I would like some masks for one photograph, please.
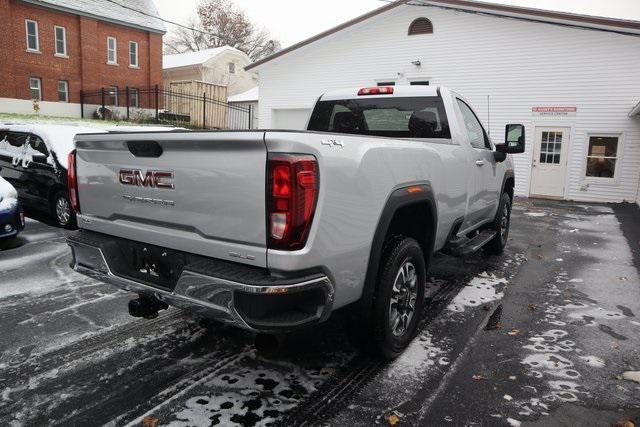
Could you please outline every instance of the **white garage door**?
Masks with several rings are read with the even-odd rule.
[[[272,127],[275,129],[305,130],[306,126],[311,110],[309,109],[274,109],[272,112]]]

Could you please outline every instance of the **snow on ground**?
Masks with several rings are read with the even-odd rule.
[[[499,286],[507,284],[507,280],[503,278],[499,278],[491,274],[485,272],[474,278],[460,291],[449,305],[448,310],[456,312],[462,312],[469,307],[478,307],[503,298],[504,293]]]
[[[172,309],[167,320],[139,321],[128,318],[126,306],[129,296],[70,272],[64,234],[31,221],[21,248],[0,253],[0,319],[6,330],[1,336],[0,370],[5,376],[0,391],[0,420],[25,424],[87,424],[96,419],[111,425],[139,425],[141,413],[157,416],[162,425],[263,425],[280,420],[283,414],[306,399],[355,355],[343,335],[336,335],[339,324],[330,324],[324,332],[312,331],[293,356],[270,358],[259,356],[241,333],[223,328],[205,328],[193,318]],[[452,407],[460,397],[468,408],[486,408],[488,416],[513,425],[547,415],[565,401],[587,406],[611,394],[619,401],[632,402],[639,383],[619,380],[613,389],[604,387],[602,379],[620,376],[631,368],[621,355],[629,355],[640,325],[635,316],[639,311],[639,301],[627,298],[624,290],[639,283],[627,244],[620,239],[620,227],[610,213],[595,209],[584,215],[538,217],[542,221],[558,221],[559,227],[550,229],[565,237],[547,258],[550,274],[535,290],[538,306],[534,311],[520,310],[535,319],[530,330],[524,330],[516,337],[508,337],[510,349],[517,346],[511,363],[517,368],[502,375],[516,387],[493,394],[504,407],[480,406],[493,397],[473,395],[475,387],[495,381],[492,364],[474,366],[458,393],[446,384],[464,364],[479,320],[489,315],[484,306],[496,306],[508,286],[511,293],[521,284],[508,273],[521,271],[522,255],[474,259],[434,267],[427,294],[440,308],[403,355],[387,366],[359,393],[358,404],[346,410],[358,415],[349,424],[372,425],[375,419],[384,424],[389,411],[401,413],[418,397],[431,405],[431,393],[439,393]],[[471,424],[484,414],[445,413],[451,425]],[[561,234],[574,228],[589,234],[588,261],[584,263],[577,233]],[[477,333],[506,335],[507,330]],[[481,374],[487,378],[475,381],[470,374]],[[555,263],[560,252],[564,261]],[[581,263],[571,262],[579,254]]]
[[[449,363],[446,351],[433,342],[433,335],[428,331],[423,331],[410,345],[389,367],[386,373],[387,378],[394,380],[405,376],[413,377],[437,364],[442,365],[448,365]]]
[[[534,398],[515,401],[514,405],[522,416],[549,415],[550,408],[569,402],[587,406],[604,397],[618,402],[633,401],[633,392],[620,384],[613,395],[605,380],[621,376],[620,370],[629,365],[623,360],[619,360],[620,355],[633,351],[633,344],[627,344],[631,335],[625,332],[634,327],[635,312],[639,305],[637,300],[627,300],[628,290],[640,283],[629,246],[620,229],[620,224],[611,208],[602,206],[577,206],[587,214],[572,216],[566,215],[560,230],[580,230],[581,236],[562,239],[558,246],[570,259],[577,257],[590,260],[577,271],[571,271],[564,267],[556,267],[553,279],[545,285],[546,300],[543,305],[540,332],[530,331],[528,341],[524,346],[521,363],[530,377],[543,381],[546,387],[535,389]],[[579,245],[570,241],[575,240],[589,243]],[[531,404],[535,398],[537,404]]]

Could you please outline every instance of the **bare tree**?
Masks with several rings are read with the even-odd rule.
[[[180,28],[165,42],[165,53],[181,53],[228,45],[236,48],[244,52],[254,61],[265,57],[281,49],[281,45],[277,40],[273,40],[268,32],[252,23],[243,11],[238,8],[229,0],[201,0],[197,8],[197,17],[192,18],[187,26],[193,29]]]
[[[209,47],[205,38],[204,32],[205,32],[198,18],[194,17],[190,18],[185,27],[178,27],[173,34],[165,43],[164,54],[177,54],[192,51],[197,51],[205,49]]]

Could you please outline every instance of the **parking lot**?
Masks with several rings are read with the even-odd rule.
[[[640,370],[640,212],[637,206],[593,205],[519,200],[514,208],[510,241],[504,256],[488,257],[478,254],[464,260],[439,255],[433,260],[428,287],[428,310],[420,335],[400,358],[389,365],[360,354],[348,344],[340,312],[327,323],[286,338],[278,348],[256,348],[253,336],[172,309],[153,320],[136,320],[127,315],[127,303],[132,296],[73,273],[68,266],[70,258],[63,231],[32,219],[18,240],[0,245],[0,423],[4,425],[139,425],[145,415],[159,419],[161,425],[252,425],[322,423],[337,425],[407,424],[412,425],[567,425],[609,425],[640,417],[640,384],[623,379],[624,372]]]

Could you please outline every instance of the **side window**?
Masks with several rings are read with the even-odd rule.
[[[16,133],[9,133],[8,138],[9,145],[10,145],[16,148],[22,148],[24,145],[26,141],[27,136],[26,134]]]
[[[46,157],[50,156],[45,144],[41,138],[35,135],[29,135],[29,146],[31,149],[31,154],[41,154]]]
[[[457,102],[463,117],[466,130],[471,144],[474,148],[481,149],[491,149],[489,141],[482,126],[477,118],[475,114],[467,104],[459,99],[457,99]]]

